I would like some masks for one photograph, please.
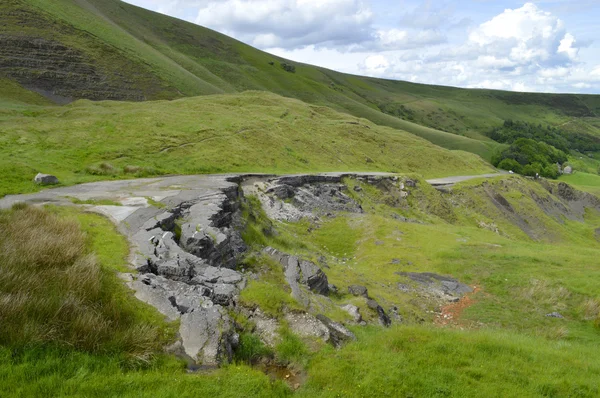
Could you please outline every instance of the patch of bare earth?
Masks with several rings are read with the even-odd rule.
[[[458,301],[442,306],[439,313],[435,318],[434,323],[439,326],[453,326],[463,328],[461,327],[469,326],[461,318],[463,312],[478,301],[473,297],[481,290],[481,286],[474,286],[472,292],[465,295]]]

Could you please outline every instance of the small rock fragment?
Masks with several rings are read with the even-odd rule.
[[[356,340],[356,336],[354,334],[341,324],[333,321],[327,317],[321,314],[320,314],[315,317],[320,321],[326,326],[329,331],[330,337],[329,341],[333,346],[337,348],[341,347],[343,343],[348,342],[346,341]]]
[[[368,291],[366,287],[365,286],[357,285],[350,285],[348,288],[349,293],[355,296],[361,296],[367,298],[368,298]]]
[[[362,317],[357,306],[351,304],[347,304],[343,306],[340,308],[347,312],[353,317],[354,322],[359,323],[363,322],[362,321]]]
[[[381,325],[386,327],[390,326],[391,322],[391,320],[387,314],[386,314],[384,309],[374,300],[370,298],[367,302],[368,307],[377,312],[379,321]]]
[[[58,184],[59,182],[58,178],[56,176],[47,174],[38,173],[34,178],[34,182],[41,185],[49,185]]]

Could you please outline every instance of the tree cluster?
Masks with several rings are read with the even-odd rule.
[[[279,64],[284,70],[291,73],[295,73],[296,69],[294,65],[283,62]]]
[[[539,175],[549,178],[557,178],[559,174],[559,170],[557,164],[562,164],[567,161],[567,154],[564,152],[544,142],[539,142],[533,139],[525,138],[520,138],[516,140],[506,149],[493,155],[492,160],[492,164],[497,167],[506,170],[511,170],[522,175],[533,176]]]
[[[580,152],[593,152],[600,151],[600,138],[584,133],[568,132],[556,127],[537,125],[518,121],[506,120],[503,125],[492,130],[489,134],[490,138],[498,142],[510,144],[521,138],[533,139],[537,141],[544,142],[568,154],[570,150],[576,150]]]

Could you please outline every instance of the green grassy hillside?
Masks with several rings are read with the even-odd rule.
[[[491,151],[499,145],[485,137],[484,133],[507,118],[556,125],[567,125],[576,130],[600,134],[597,119],[600,101],[596,96],[528,94],[483,90],[470,90],[426,85],[348,75],[321,68],[283,60],[208,29],[146,10],[115,0],[6,0],[0,7],[0,15],[4,21],[0,53],[0,58],[5,60],[0,67],[0,74],[13,79],[60,102],[67,102],[75,98],[136,100],[167,99],[189,96],[257,90],[269,91],[317,105],[323,105],[387,126],[411,132],[447,149],[461,149],[489,158]],[[296,66],[295,73],[286,72],[280,65],[283,61]]]
[[[80,100],[62,107],[48,106],[0,108],[0,173],[5,176],[0,184],[0,195],[37,190],[32,178],[39,172],[56,174],[65,185],[93,180],[167,174],[183,174],[243,172],[289,173],[294,172],[351,171],[417,172],[428,177],[485,173],[493,169],[480,158],[470,153],[443,149],[409,133],[377,125],[369,121],[321,107],[263,92],[248,92],[234,95],[217,95],[181,99],[173,101],[128,102]]]
[[[0,309],[3,319],[0,346],[0,392],[1,396],[171,397],[175,396],[338,397],[483,397],[597,397],[600,392],[600,268],[597,261],[600,244],[595,231],[600,220],[599,210],[590,208],[578,219],[569,219],[551,211],[551,203],[567,203],[547,190],[556,184],[509,176],[458,184],[452,193],[440,193],[415,176],[399,176],[418,181],[404,205],[397,205],[391,190],[352,179],[344,180],[350,195],[362,206],[364,213],[337,213],[317,224],[305,219],[295,222],[271,221],[269,234],[265,234],[265,217],[253,217],[258,201],[251,198],[244,216],[250,224],[245,242],[255,250],[266,244],[309,258],[323,257],[328,277],[340,290],[327,301],[336,305],[349,302],[360,307],[365,320],[372,316],[366,298],[349,295],[348,286],[357,283],[368,287],[369,295],[386,308],[397,306],[401,321],[396,317],[391,327],[348,325],[358,338],[340,349],[290,338],[271,352],[255,340],[244,339],[234,362],[212,371],[186,372],[185,363],[164,353],[157,344],[172,337],[171,327],[153,310],[133,299],[113,272],[125,269],[127,244],[107,219],[71,208],[49,207],[45,210],[22,206],[0,212],[0,277]],[[430,303],[399,288],[397,271],[434,272],[455,277],[477,289],[455,304]],[[289,309],[302,307],[276,281],[283,280],[282,270],[253,255],[246,264],[253,262],[252,275],[260,275],[241,293],[240,306],[249,300],[266,311],[286,305]],[[279,377],[265,375],[251,360],[271,355],[287,368]],[[96,317],[81,317],[77,311],[96,304]],[[339,312],[327,315],[342,322],[349,315]],[[288,374],[300,375],[298,384],[286,383]],[[402,222],[392,215],[405,216],[423,223]],[[512,211],[498,209],[499,196]],[[22,324],[30,325],[27,336],[18,332]],[[539,231],[538,239],[531,239],[524,231]],[[70,306],[63,303],[73,296],[81,300]],[[78,273],[60,272],[61,268],[82,270]],[[515,215],[527,220],[526,224],[515,223]],[[556,310],[565,318],[547,317]],[[107,334],[106,318],[115,332]],[[51,317],[58,306],[60,318]],[[49,337],[47,328],[56,327]],[[55,255],[43,256],[49,250]]]

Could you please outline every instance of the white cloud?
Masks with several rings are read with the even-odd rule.
[[[520,8],[516,9],[507,9],[502,13],[483,23],[469,33],[467,45],[476,51],[492,55],[498,58],[502,58],[516,65],[526,65],[534,63],[548,66],[568,63],[576,60],[578,50],[575,46],[575,37],[566,31],[564,24],[558,17],[540,9],[534,3],[527,3]]]
[[[223,0],[219,1],[209,0],[199,8],[195,22],[236,37],[255,46],[263,48],[276,47],[292,49],[310,45],[323,46],[342,46],[365,42],[372,39],[372,29],[373,13],[366,3],[360,0]]]
[[[600,80],[600,66],[591,73],[583,68],[578,59],[578,48],[575,36],[566,30],[565,24],[556,16],[541,9],[533,3],[527,3],[518,9],[508,9],[472,29],[463,44],[442,46],[438,51],[398,52],[386,55],[386,67],[373,68],[366,60],[358,65],[359,71],[368,75],[406,80],[414,80],[415,74],[420,82],[448,85],[521,91],[552,91],[591,88],[596,77]]]
[[[390,64],[386,57],[382,55],[373,55],[366,58],[362,63],[361,68],[368,74],[372,76],[381,76],[385,75],[387,71],[390,66]]]
[[[371,9],[370,0],[206,0],[199,8],[195,22],[235,37],[254,46],[264,49],[281,48],[291,50],[312,46],[317,49],[324,48],[335,48],[342,52],[385,51],[423,47],[445,42],[446,36],[434,29],[392,28],[374,28],[374,14]]]

